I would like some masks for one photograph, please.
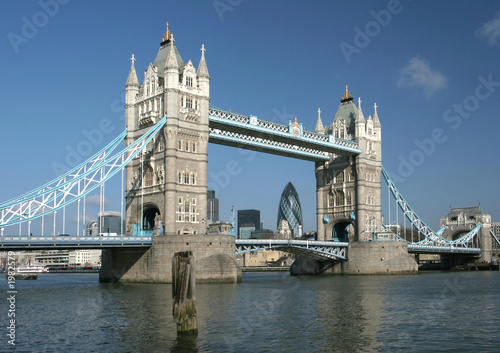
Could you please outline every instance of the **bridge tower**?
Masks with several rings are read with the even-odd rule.
[[[347,87],[332,123],[329,127],[323,127],[319,110],[316,132],[333,135],[335,139],[356,140],[361,151],[359,155],[352,157],[333,154],[328,162],[316,162],[315,169],[317,188],[317,218],[318,240],[328,240],[348,242],[348,255],[349,261],[334,265],[328,272],[348,274],[417,274],[418,266],[408,253],[406,243],[371,241],[377,240],[376,233],[381,230],[381,191],[382,151],[381,127],[376,104],[374,104],[374,114],[365,119],[361,106],[360,98],[357,108]],[[312,273],[325,266],[321,264],[314,265],[302,259],[297,259],[295,266],[295,274]]]
[[[126,235],[145,233],[162,235],[204,234],[206,227],[207,167],[207,157],[210,78],[205,59],[205,47],[201,47],[201,57],[197,70],[190,60],[185,64],[175,44],[174,37],[167,24],[167,28],[154,61],[145,70],[143,83],[139,84],[134,64],[135,59],[133,55],[131,68],[125,87],[125,125],[128,130],[127,145],[135,140],[166,115],[167,122],[160,134],[147,146],[146,151],[126,166]]]
[[[478,206],[455,208],[450,208],[448,215],[440,218],[440,227],[446,227],[446,228],[442,235],[445,238],[452,241],[457,239],[469,232],[477,226],[482,225],[478,235],[479,243],[481,250],[481,256],[478,261],[490,262],[494,255],[492,245],[493,240],[490,234],[491,226],[491,215],[484,213],[479,204]]]
[[[358,107],[354,104],[352,96],[346,85],[346,92],[342,96],[341,103],[330,126],[322,129],[321,118],[318,111],[317,132],[334,135],[336,139],[357,140],[362,153],[355,157],[332,155],[330,162],[316,162],[318,240],[355,241],[372,240],[381,226],[381,211],[380,180],[382,164],[381,147],[381,126],[377,112],[376,103],[374,107],[374,115],[365,119],[361,106],[361,99],[358,99]]]

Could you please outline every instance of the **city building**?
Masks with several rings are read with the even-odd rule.
[[[496,236],[500,239],[500,222],[492,222],[492,226],[491,229]]]
[[[277,223],[277,228],[279,228],[282,221],[285,220],[288,222],[289,228],[291,232],[293,237],[301,237],[303,224],[302,211],[300,203],[299,197],[295,188],[290,181],[285,187],[282,193],[279,203]]]
[[[38,263],[43,264],[48,267],[52,266],[55,267],[65,267],[69,265],[70,250],[51,250],[47,251],[43,251],[35,254],[35,262]]]
[[[268,229],[259,229],[251,232],[251,239],[274,239],[275,237],[273,231]]]
[[[88,249],[86,250],[75,250],[69,252],[69,266],[91,266],[96,267],[101,265],[101,256],[102,250],[92,250]]]
[[[287,220],[284,219],[280,221],[278,225],[276,235],[276,239],[291,239],[292,237],[292,233],[290,229],[289,224]]]
[[[55,250],[43,251],[34,254],[34,262],[42,264],[48,267],[57,267],[80,266],[91,266],[96,267],[101,266],[101,250],[91,249],[80,249],[76,250]]]
[[[255,231],[255,227],[251,226],[247,227],[240,227],[239,234],[239,239],[251,239],[252,237],[252,232]]]
[[[238,230],[237,234],[240,239],[245,239],[241,235],[241,228],[245,228],[245,237],[250,239],[251,235],[251,231],[261,229],[260,222],[260,211],[253,209],[249,209],[247,210],[238,210],[237,212]]]
[[[86,235],[89,236],[95,235],[99,234],[99,226],[97,221],[92,221],[88,223],[86,227]]]
[[[123,233],[121,224],[122,224],[121,216],[121,212],[112,211],[103,212],[98,214],[98,229],[99,233],[110,233],[121,234]]]
[[[215,191],[213,190],[207,190],[207,224],[210,225],[211,223],[218,222],[219,220],[219,201],[220,200],[215,197]]]
[[[223,235],[234,235],[233,228],[231,223],[221,222],[216,222],[218,223],[213,223],[209,224],[208,229],[208,233],[210,234]]]

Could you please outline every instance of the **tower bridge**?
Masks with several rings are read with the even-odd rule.
[[[144,72],[144,80],[139,84],[133,54],[125,88],[125,131],[100,152],[59,178],[21,196],[0,204],[1,247],[57,247],[86,246],[104,249],[101,280],[169,281],[168,268],[172,251],[193,250],[205,272],[201,276],[205,280],[232,280],[242,274],[234,260],[235,253],[265,248],[280,249],[323,260],[333,260],[341,265],[333,268],[334,272],[356,274],[383,273],[415,273],[418,265],[408,253],[458,253],[489,260],[492,255],[492,235],[486,218],[479,228],[469,229],[465,235],[449,240],[440,232],[434,232],[418,217],[401,195],[382,166],[382,127],[375,103],[372,114],[365,118],[359,98],[356,105],[347,85],[331,125],[324,126],[319,108],[315,131],[306,131],[297,118],[286,125],[264,120],[252,115],[244,115],[210,106],[210,78],[203,44],[198,68],[189,60],[185,64],[178,50],[171,31],[166,31],[154,60]],[[313,162],[316,184],[317,241],[302,243],[298,240],[242,242],[231,237],[206,235],[208,142],[306,160]],[[28,235],[31,221],[41,218],[43,231],[44,217],[54,216],[54,233],[56,213],[72,203],[77,203],[80,217],[80,202],[93,190],[103,190],[104,183],[121,170],[122,175],[125,221],[124,234],[118,239],[88,238],[52,239],[48,237],[17,239],[3,235],[6,227],[28,223]],[[388,225],[383,224],[381,212],[381,180],[383,176],[405,219],[418,231],[418,242],[409,241],[392,232],[390,217]],[[377,241],[382,233],[389,234],[394,241]],[[125,149],[116,152],[121,141],[125,141]],[[145,235],[159,235],[145,241]]]

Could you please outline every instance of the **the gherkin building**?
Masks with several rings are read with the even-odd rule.
[[[284,220],[288,221],[288,223],[294,237],[299,236],[299,228],[301,231],[303,224],[302,210],[301,207],[299,197],[295,188],[291,182],[288,182],[283,191],[280,199],[278,213],[277,223],[277,227],[279,227],[281,221]]]

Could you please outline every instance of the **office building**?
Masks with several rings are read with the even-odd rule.
[[[286,220],[288,222],[290,230],[292,233],[293,237],[298,237],[302,236],[302,230],[303,224],[302,211],[300,203],[299,197],[295,188],[290,181],[285,187],[282,193],[279,203],[278,215],[277,222],[277,228],[279,228],[282,220]]]
[[[219,220],[219,201],[220,200],[215,197],[215,191],[213,190],[207,190],[207,223],[208,225],[212,223],[220,221]]]
[[[99,213],[98,218],[98,229],[99,233],[112,233],[121,234],[123,233],[121,225],[122,221],[121,220],[121,213],[113,211],[108,211],[106,212]]]
[[[245,232],[249,232],[248,233],[248,237],[246,233],[245,234],[249,239],[251,236],[251,231],[261,229],[260,218],[260,210],[250,209],[248,210],[237,210],[238,226],[238,238],[242,239],[240,232],[241,228],[245,228]]]

